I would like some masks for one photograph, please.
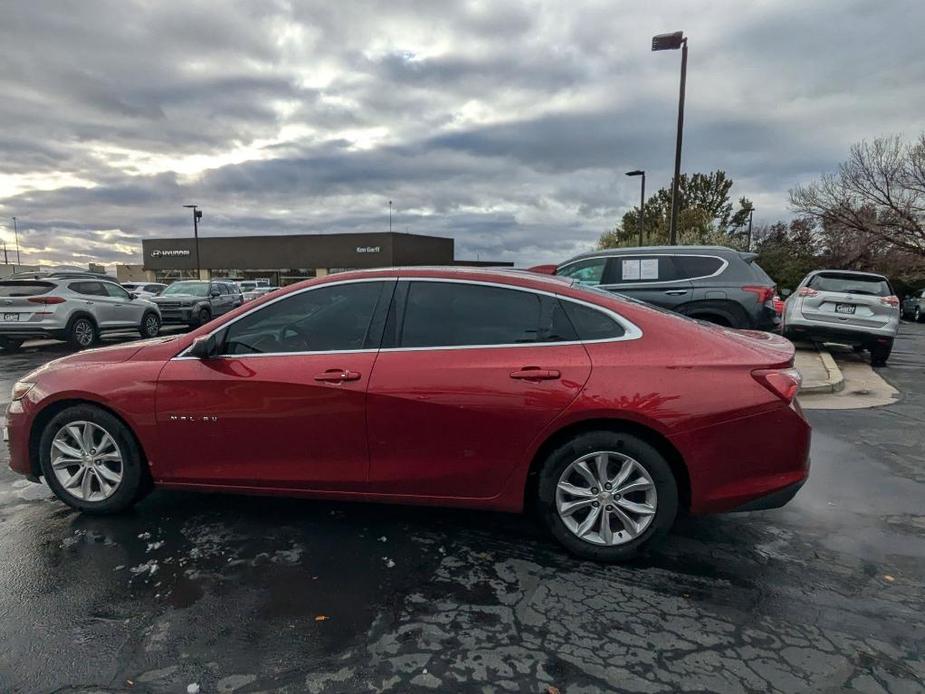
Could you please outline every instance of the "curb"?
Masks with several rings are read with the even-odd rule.
[[[826,382],[815,385],[801,386],[799,394],[826,393],[837,393],[844,389],[844,378],[840,369],[834,359],[829,352],[817,347],[817,351],[828,376]]]

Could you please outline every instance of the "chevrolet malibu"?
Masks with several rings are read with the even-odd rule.
[[[36,482],[42,477],[63,502],[82,512],[104,514],[127,510],[154,487],[460,507],[515,512],[530,508],[568,551],[605,562],[626,559],[667,533],[679,511],[701,514],[774,508],[790,500],[807,478],[810,428],[794,398],[801,381],[793,368],[793,346],[781,337],[708,325],[559,278],[517,272],[464,269],[395,269],[344,273],[298,284],[247,304],[189,334],[88,351],[51,362],[15,384],[6,425],[13,469]]]

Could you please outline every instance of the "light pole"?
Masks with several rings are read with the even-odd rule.
[[[645,194],[645,170],[634,170],[625,173],[625,175],[630,177],[639,176],[641,177],[640,209],[638,222],[639,246],[642,247],[644,243],[643,239],[644,229],[644,216]]]
[[[200,257],[199,252],[198,225],[198,220],[202,218],[202,211],[198,209],[198,205],[194,204],[188,204],[182,206],[193,210],[194,233],[194,239],[196,274],[196,278],[197,280],[201,279]]]
[[[681,30],[673,33],[657,35],[652,38],[652,51],[673,50],[680,48],[682,52],[678,117],[674,175],[672,186],[672,204],[669,234],[669,245],[677,245],[677,221],[680,201],[679,190],[679,184],[681,160],[685,95],[688,46],[687,39]]]
[[[16,248],[17,262],[17,266],[21,265],[20,258],[20,249],[18,239],[18,234],[17,219],[14,215],[12,218],[14,229],[14,236]]]
[[[392,201],[390,200],[388,201],[389,209],[389,231],[391,234],[392,230]]]
[[[749,211],[748,234],[747,251],[750,251],[751,247],[752,239],[752,223],[753,219],[754,207],[750,207]]]

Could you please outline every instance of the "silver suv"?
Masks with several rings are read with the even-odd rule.
[[[115,282],[89,277],[85,278],[54,278],[0,281],[0,347],[8,351],[15,351],[26,339],[49,338],[66,340],[79,349],[91,347],[98,339],[101,332],[134,329],[147,338],[158,336],[161,324],[160,311],[154,303],[135,297]]]
[[[900,320],[899,301],[886,277],[877,274],[839,270],[820,270],[809,273],[783,305],[782,332],[785,337],[795,340],[802,339],[843,343],[870,350],[872,365],[884,365],[890,355]]]

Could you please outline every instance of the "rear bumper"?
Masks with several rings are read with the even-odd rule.
[[[65,326],[30,325],[26,322],[21,325],[11,324],[6,324],[0,325],[0,337],[4,337],[16,339],[33,339],[52,338],[57,339],[61,337],[65,330]]]
[[[834,325],[802,320],[788,320],[784,326],[787,336],[799,339],[838,342],[850,344],[867,344],[881,340],[893,339],[898,331],[898,322],[882,329],[878,329],[845,325]]]
[[[761,497],[756,498],[738,507],[731,509],[730,512],[745,512],[775,509],[783,506],[793,499],[805,483],[806,479],[804,479]]]

